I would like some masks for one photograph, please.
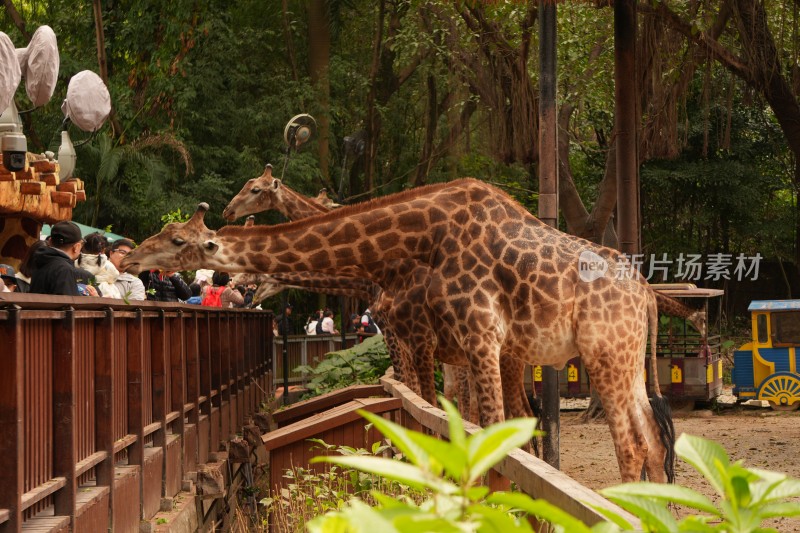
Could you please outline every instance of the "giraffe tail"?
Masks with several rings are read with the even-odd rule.
[[[661,395],[659,384],[657,366],[658,307],[654,290],[650,289],[648,301],[648,318],[651,353],[650,361],[654,395],[650,402],[654,417],[659,429],[659,437],[665,449],[664,468],[669,483],[674,483],[675,477],[674,468],[675,456],[674,452],[675,432],[669,400]]]
[[[662,397],[659,384],[657,369],[657,346],[658,324],[658,307],[655,292],[650,288],[648,298],[648,320],[651,355],[650,359],[653,390],[656,397],[660,398]]]

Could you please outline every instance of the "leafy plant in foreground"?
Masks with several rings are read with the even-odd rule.
[[[629,483],[599,491],[606,497],[641,519],[641,529],[635,528],[625,517],[604,509],[597,509],[609,520],[589,527],[581,521],[542,499],[535,500],[525,494],[501,492],[490,494],[488,488],[480,484],[481,477],[514,448],[522,445],[533,436],[536,421],[532,419],[511,420],[491,426],[467,438],[457,411],[448,401],[442,400],[448,419],[451,441],[447,442],[409,430],[373,414],[361,412],[403,455],[408,462],[355,455],[347,457],[319,457],[314,459],[378,475],[427,492],[430,497],[419,503],[374,492],[372,496],[379,505],[372,507],[357,499],[310,522],[307,529],[313,533],[372,533],[376,531],[406,533],[424,531],[531,532],[527,514],[552,524],[555,530],[580,533],[633,531],[660,532],[728,532],[733,533],[777,531],[760,525],[766,519],[800,515],[800,503],[786,500],[800,496],[800,481],[779,473],[743,467],[740,462],[732,463],[722,447],[715,443],[698,437],[682,435],[675,445],[676,454],[703,475],[720,497],[718,505],[698,492],[681,486],[656,483]],[[676,520],[668,508],[675,503],[702,513]]]

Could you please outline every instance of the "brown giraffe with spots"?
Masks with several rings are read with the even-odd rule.
[[[481,407],[481,422],[485,425],[503,420],[502,400],[496,396],[496,384],[500,382],[500,354],[505,353],[532,364],[546,364],[561,369],[574,354],[579,354],[605,408],[623,482],[637,480],[644,469],[651,481],[671,480],[671,421],[667,404],[658,391],[656,378],[653,405],[648,401],[641,364],[651,333],[651,363],[655,368],[655,342],[657,311],[653,291],[620,252],[565,234],[542,223],[502,191],[477,180],[465,179],[411,190],[292,223],[273,226],[226,227],[214,232],[206,228],[199,213],[186,223],[167,225],[161,233],[144,241],[122,264],[133,271],[157,268],[199,268],[270,273],[316,271],[334,274],[347,266],[379,284],[391,275],[386,266],[396,259],[411,259],[428,265],[433,273],[426,293],[428,303],[468,356]]]
[[[394,262],[395,272],[381,290],[363,279],[305,273],[291,273],[281,280],[277,274],[257,295],[272,294],[280,290],[272,284],[284,282],[300,288],[307,288],[330,293],[333,288],[345,288],[373,294],[370,307],[384,318],[379,325],[386,335],[397,377],[432,405],[436,405],[434,378],[434,351],[438,349],[438,358],[447,365],[445,374],[454,376],[458,386],[459,403],[465,416],[477,424],[477,402],[471,402],[473,409],[469,409],[470,390],[475,391],[474,386],[467,388],[468,376],[452,366],[468,366],[468,358],[444,329],[435,327],[436,318],[425,302],[425,291],[429,281],[429,268],[414,261],[400,260]],[[286,186],[272,175],[272,166],[268,164],[260,177],[249,180],[223,211],[223,216],[230,221],[239,217],[275,208],[291,220],[298,220],[319,214],[320,206],[327,212],[331,208],[323,202],[328,199],[326,189],[321,190],[317,198],[312,200]],[[532,416],[524,386],[524,363],[514,358],[502,358],[501,371],[505,416]],[[411,350],[410,346],[416,346],[418,350]],[[347,291],[337,293],[350,295]]]
[[[700,334],[704,339],[707,334],[707,319],[705,311],[701,309],[692,309],[674,298],[663,294],[656,290],[654,292],[659,313],[687,320]]]

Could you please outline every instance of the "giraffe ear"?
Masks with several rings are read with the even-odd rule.
[[[281,184],[281,180],[277,179],[273,179],[272,184],[271,182],[271,187],[276,191],[280,188]]]
[[[212,240],[208,240],[204,242],[203,247],[207,250],[215,254],[218,249],[219,249],[219,245],[217,244]]]

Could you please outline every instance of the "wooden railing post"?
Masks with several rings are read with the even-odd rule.
[[[152,320],[150,331],[151,368],[152,404],[152,412],[153,422],[158,422],[162,425],[153,435],[153,446],[164,448],[165,444],[166,418],[167,413],[165,393],[166,387],[166,370],[165,365],[166,353],[165,330],[165,312],[159,308],[157,317]]]
[[[237,421],[234,432],[239,432],[244,424],[248,409],[246,402],[246,375],[244,362],[245,356],[243,352],[245,343],[244,336],[244,329],[242,326],[242,313],[236,313],[233,317],[235,336],[234,350],[235,358],[235,376],[236,383],[235,387],[237,398]]]
[[[173,433],[183,434],[184,420],[184,406],[186,402],[186,331],[183,310],[178,310],[176,318],[172,320],[171,334],[170,353],[171,412],[177,412],[181,414],[173,424]]]
[[[220,312],[219,317],[220,357],[221,367],[221,382],[226,387],[222,395],[221,393],[221,405],[227,405],[221,412],[222,424],[221,440],[228,440],[233,432],[235,410],[234,397],[232,389],[231,368],[231,346],[233,332],[231,328],[230,312]]]
[[[184,317],[184,324],[186,379],[186,401],[194,405],[188,416],[188,424],[194,426],[195,438],[193,451],[184,450],[184,474],[189,471],[195,471],[198,460],[198,449],[201,437],[199,420],[200,414],[200,373],[199,348],[197,324],[197,312],[188,312]]]
[[[65,478],[65,486],[54,494],[55,516],[70,516],[70,524],[74,525],[77,489],[76,468],[77,457],[75,403],[76,380],[75,363],[75,322],[74,309],[70,307],[65,310],[65,318],[54,323],[53,332],[53,441],[58,444],[53,446],[53,476]]]
[[[139,465],[140,471],[139,497],[140,517],[142,513],[141,505],[143,501],[142,486],[141,480],[144,476],[144,452],[143,367],[144,344],[143,331],[143,313],[141,309],[137,309],[134,318],[127,321],[127,374],[128,396],[127,400],[128,414],[128,433],[133,435],[137,438],[128,448],[128,465]]]
[[[116,357],[115,348],[115,318],[113,309],[109,307],[106,311],[106,317],[97,320],[95,332],[95,450],[106,452],[107,456],[96,467],[96,478],[98,486],[107,486],[109,490],[109,501],[113,503],[114,485],[114,403],[115,389],[114,382]],[[113,505],[109,505],[109,524],[113,524]]]
[[[8,511],[10,518],[0,525],[0,532],[14,532],[22,530],[22,518],[21,499],[24,489],[24,424],[23,420],[24,404],[23,386],[24,382],[24,343],[19,306],[12,306],[6,310],[8,317],[0,327],[0,344],[4,351],[4,368],[0,375],[0,425],[3,429],[0,433],[0,507]]]
[[[201,313],[197,320],[199,369],[200,396],[205,398],[200,411],[201,417],[205,417],[201,424],[202,428],[198,425],[198,463],[204,463],[208,461],[208,453],[212,449],[211,426],[213,404],[211,394],[213,387],[211,357],[211,350],[210,313]]]

